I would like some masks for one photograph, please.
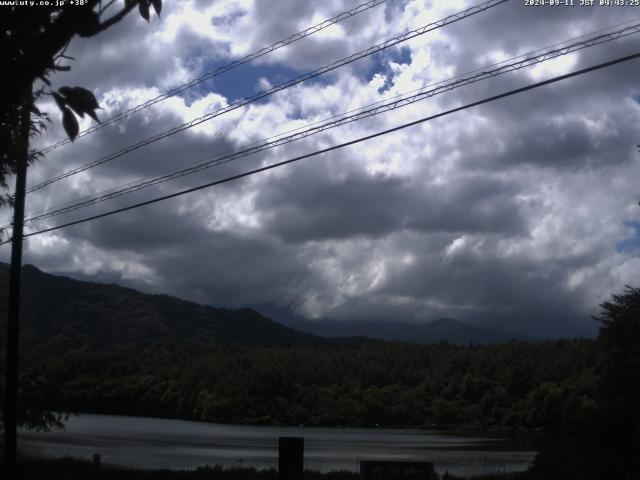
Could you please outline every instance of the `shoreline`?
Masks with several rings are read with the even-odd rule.
[[[536,436],[544,434],[543,429],[510,429],[494,427],[495,428],[478,429],[459,427],[451,427],[435,425],[409,426],[390,426],[378,424],[374,426],[352,425],[310,424],[288,424],[276,422],[247,422],[239,423],[219,421],[211,421],[194,419],[189,417],[146,415],[142,413],[112,413],[101,411],[78,411],[74,412],[61,412],[69,418],[86,415],[131,418],[142,418],[156,420],[165,420],[191,422],[199,424],[235,427],[294,428],[323,429],[359,429],[371,431],[380,430],[418,431],[429,433],[456,435],[487,435],[487,434],[511,437],[521,435],[529,435]]]
[[[53,459],[68,456],[89,460],[96,453],[100,454],[103,464],[136,469],[185,469],[194,470],[203,465],[218,465],[227,469],[239,466],[261,469],[269,469],[277,466],[279,437],[296,436],[305,438],[305,468],[327,473],[333,470],[358,471],[360,459],[419,460],[434,462],[437,472],[451,471],[458,475],[524,471],[532,464],[537,451],[524,439],[516,439],[483,432],[475,436],[466,434],[456,435],[449,432],[413,429],[338,429],[326,427],[278,427],[222,424],[143,417],[119,417],[89,414],[72,418],[67,430],[47,433],[23,432],[18,439],[23,451],[35,457]]]
[[[90,461],[68,457],[52,460],[28,456],[24,456],[19,461],[19,465],[25,478],[32,480],[67,480],[67,478],[90,478],[96,480],[271,480],[278,480],[278,472],[276,468],[266,469],[258,469],[251,467],[240,467],[226,468],[219,465],[212,466],[208,465],[199,467],[194,470],[182,470],[164,469],[148,470],[102,465],[98,466]],[[360,473],[341,470],[326,472],[304,469],[303,480],[360,480]],[[447,473],[438,476],[442,480],[519,480],[525,478],[526,472],[510,472],[512,473],[469,476],[458,476]],[[0,480],[4,480],[4,468],[0,468]]]

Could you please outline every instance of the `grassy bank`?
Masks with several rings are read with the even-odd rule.
[[[155,470],[138,470],[104,467],[97,468],[90,462],[66,458],[58,460],[29,459],[20,462],[19,480],[277,480],[278,475],[276,469],[258,470],[251,468],[233,468],[229,469],[218,466],[210,467],[201,467],[193,471]],[[304,474],[303,480],[359,480],[360,474],[347,471],[340,471],[325,473],[306,470]],[[518,480],[522,478],[522,474],[508,474],[473,477],[473,480]],[[460,477],[445,474],[441,480],[460,480]],[[4,468],[0,472],[0,479],[5,479]]]

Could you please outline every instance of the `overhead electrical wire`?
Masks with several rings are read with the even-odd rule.
[[[504,61],[499,63],[499,67],[490,70],[490,66],[437,83],[435,87],[428,85],[409,94],[397,96],[385,103],[380,102],[358,109],[357,113],[346,113],[314,126],[307,128],[289,135],[283,134],[253,143],[231,153],[220,155],[210,155],[195,163],[132,182],[108,191],[46,210],[39,214],[33,214],[25,219],[25,222],[39,221],[93,205],[191,174],[266,150],[275,148],[315,134],[366,118],[403,107],[432,97],[436,95],[506,73],[539,64],[564,55],[640,32],[640,23],[573,43],[563,47],[545,51],[541,49],[516,57],[516,62]]]
[[[272,139],[303,130],[318,124],[343,117],[349,114],[361,111],[392,100],[399,99],[435,86],[479,72],[483,72],[493,67],[499,66],[518,59],[529,58],[541,52],[548,51],[553,48],[588,37],[608,31],[635,22],[640,25],[640,16],[636,18],[581,35],[556,43],[488,65],[432,83],[422,87],[385,99],[320,120],[262,139],[247,144],[240,148],[249,148]],[[97,198],[96,195],[101,196],[118,191],[155,178],[177,172],[214,157],[210,155],[198,161],[186,163],[169,170],[164,170],[141,179],[137,179],[120,186],[110,188],[94,194],[84,196],[34,212],[30,212],[26,217],[34,217],[89,200]],[[606,35],[612,35],[618,33],[614,31]],[[0,227],[0,229],[9,228],[11,226]],[[28,218],[24,221],[29,221],[33,218]],[[238,150],[226,153],[234,153]]]
[[[488,0],[462,11],[390,39],[310,72],[228,105],[224,107],[182,124],[157,135],[153,136],[81,166],[62,173],[27,189],[28,194],[61,180],[116,159],[150,144],[203,123],[214,118],[252,103],[298,84],[304,82],[351,63],[384,50],[393,46],[447,25],[487,10],[509,0]]]
[[[82,131],[77,135],[76,139],[83,137],[109,125],[125,119],[138,112],[204,82],[268,54],[312,35],[332,25],[336,24],[389,1],[390,0],[369,0],[358,5],[352,9],[340,13],[333,17],[267,46],[230,63],[223,65],[196,78],[164,92],[157,96],[105,120]],[[72,142],[68,137],[39,150],[40,153],[45,154],[61,146]]]
[[[356,144],[442,117],[477,106],[481,105],[567,79],[605,68],[635,59],[640,58],[640,53],[635,53],[556,77],[515,89],[458,107],[372,134],[368,135],[346,142],[299,156],[283,161],[211,182],[198,186],[135,204],[52,227],[25,234],[23,237],[29,237],[53,231],[131,210],[222,184],[299,161],[308,158]],[[9,243],[12,239],[0,243],[2,245]]]

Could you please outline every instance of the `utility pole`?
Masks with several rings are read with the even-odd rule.
[[[12,236],[11,263],[10,268],[8,310],[6,355],[6,382],[4,420],[5,448],[4,457],[6,478],[10,480],[16,479],[17,467],[17,413],[18,361],[21,275],[25,199],[26,193],[26,178],[29,153],[29,139],[32,101],[32,87],[30,83],[23,93],[19,145],[16,162],[16,179]]]

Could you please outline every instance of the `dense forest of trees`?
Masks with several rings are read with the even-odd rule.
[[[457,346],[446,344],[422,345],[388,342],[369,342],[338,346],[311,346],[279,347],[156,345],[143,348],[131,347],[98,353],[84,352],[42,355],[36,352],[25,357],[21,384],[38,384],[47,389],[46,405],[54,410],[160,416],[217,422],[294,425],[428,427],[479,429],[553,429],[563,419],[588,416],[594,407],[598,360],[594,342],[587,339],[537,343],[514,342],[484,346]]]
[[[112,285],[98,285],[52,276],[25,266],[25,307],[20,387],[23,420],[49,418],[30,426],[55,425],[60,418],[48,412],[69,411],[157,416],[217,422],[291,425],[417,427],[474,430],[544,430],[546,439],[527,478],[548,480],[617,478],[640,479],[640,289],[629,288],[602,305],[599,338],[534,342],[515,341],[485,345],[417,344],[354,338],[325,339],[286,328],[248,309],[234,311],[201,306],[170,297],[147,295]],[[6,277],[0,264],[0,284]]]
[[[25,290],[21,336],[23,357],[21,362],[22,420],[39,419],[48,412],[64,410],[177,417],[204,421],[295,425],[398,426],[461,428],[539,429],[552,427],[564,413],[586,412],[593,406],[595,383],[598,373],[598,354],[594,341],[516,342],[483,346],[425,345],[376,341],[362,338],[330,339],[304,334],[278,324],[250,310],[216,309],[165,296],[149,295],[113,285],[94,284],[50,275],[28,266],[24,268]],[[0,263],[0,284],[6,281],[6,266]],[[6,305],[0,288],[0,311]],[[56,417],[49,416],[49,425],[55,425]]]
[[[598,353],[599,373],[596,378],[593,403],[587,415],[567,415],[561,418],[553,431],[555,439],[541,450],[529,475],[530,479],[563,480],[568,478],[585,480],[610,479],[640,480],[640,289],[628,287],[624,294],[616,295],[602,305],[602,312],[596,319],[602,324],[595,347]]]

